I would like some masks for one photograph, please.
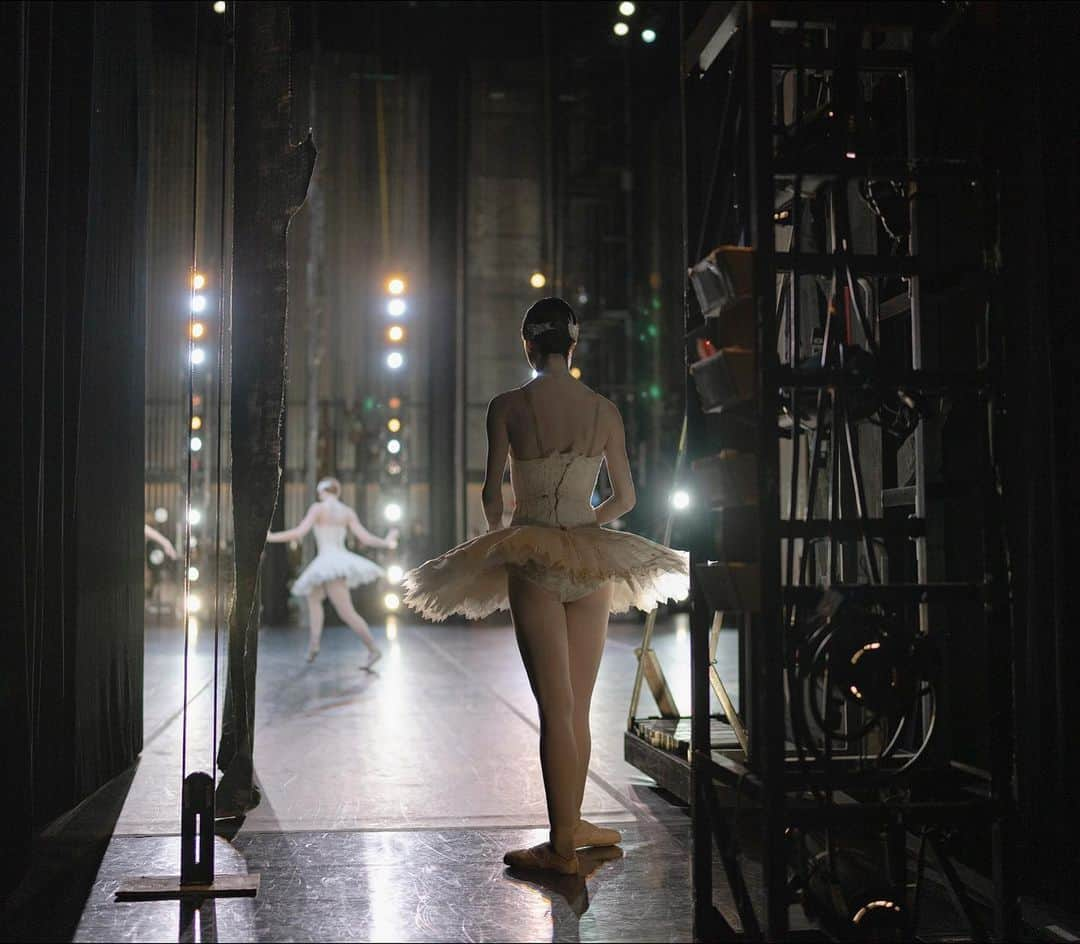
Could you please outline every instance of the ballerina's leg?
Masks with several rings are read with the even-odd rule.
[[[558,856],[569,861],[574,857],[574,831],[578,817],[576,808],[577,800],[578,754],[573,723],[574,699],[570,675],[565,607],[554,595],[523,577],[511,575],[508,582],[509,602],[518,645],[538,707],[540,726],[540,755],[550,826],[550,846]]]
[[[595,826],[579,818],[587,779],[591,749],[590,713],[591,701],[605,642],[614,586],[609,583],[583,598],[565,604],[568,643],[569,669],[573,695],[573,723],[578,759],[575,787],[576,810],[578,826],[575,831],[576,846],[595,845],[614,845],[622,839],[617,831]]]
[[[366,667],[370,668],[378,659],[382,653],[370,631],[367,623],[353,607],[347,584],[342,578],[325,584],[331,602],[339,616],[362,640],[368,648],[371,656]]]
[[[313,591],[307,595],[307,599],[309,619],[309,638],[308,661],[313,661],[319,651],[324,622],[324,614],[322,602],[324,594],[321,588]]]

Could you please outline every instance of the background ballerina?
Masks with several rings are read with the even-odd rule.
[[[307,662],[313,662],[319,652],[324,620],[323,599],[327,596],[343,622],[359,636],[368,648],[369,658],[364,668],[370,670],[382,656],[366,622],[354,608],[349,591],[352,587],[373,582],[386,574],[383,568],[364,557],[345,549],[346,531],[351,532],[360,543],[371,547],[392,549],[397,547],[398,529],[392,529],[382,539],[362,527],[354,510],[340,501],[341,484],[336,478],[323,478],[316,487],[317,498],[296,528],[267,534],[267,542],[282,543],[300,540],[313,528],[318,553],[290,588],[293,595],[306,598],[309,612],[309,643]]]

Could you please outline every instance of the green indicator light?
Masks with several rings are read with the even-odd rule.
[[[654,383],[650,386],[649,390],[649,394],[655,399],[660,399],[661,395],[661,389],[659,385]]]
[[[650,324],[647,329],[647,332],[650,337],[655,338],[657,337],[659,332],[656,324]]]

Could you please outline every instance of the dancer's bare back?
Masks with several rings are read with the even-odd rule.
[[[296,527],[279,532],[270,532],[267,537],[269,543],[282,543],[300,540],[314,527],[329,527],[336,526],[345,527],[362,544],[375,547],[393,548],[397,546],[398,529],[391,529],[385,538],[380,538],[364,528],[353,509],[336,498],[325,498],[312,503],[304,517]]]

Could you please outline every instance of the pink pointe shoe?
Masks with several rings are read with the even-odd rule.
[[[577,875],[579,870],[579,861],[576,853],[568,857],[560,856],[549,843],[543,843],[530,848],[509,851],[504,855],[503,862],[514,869],[522,871],[552,871],[565,875]]]

